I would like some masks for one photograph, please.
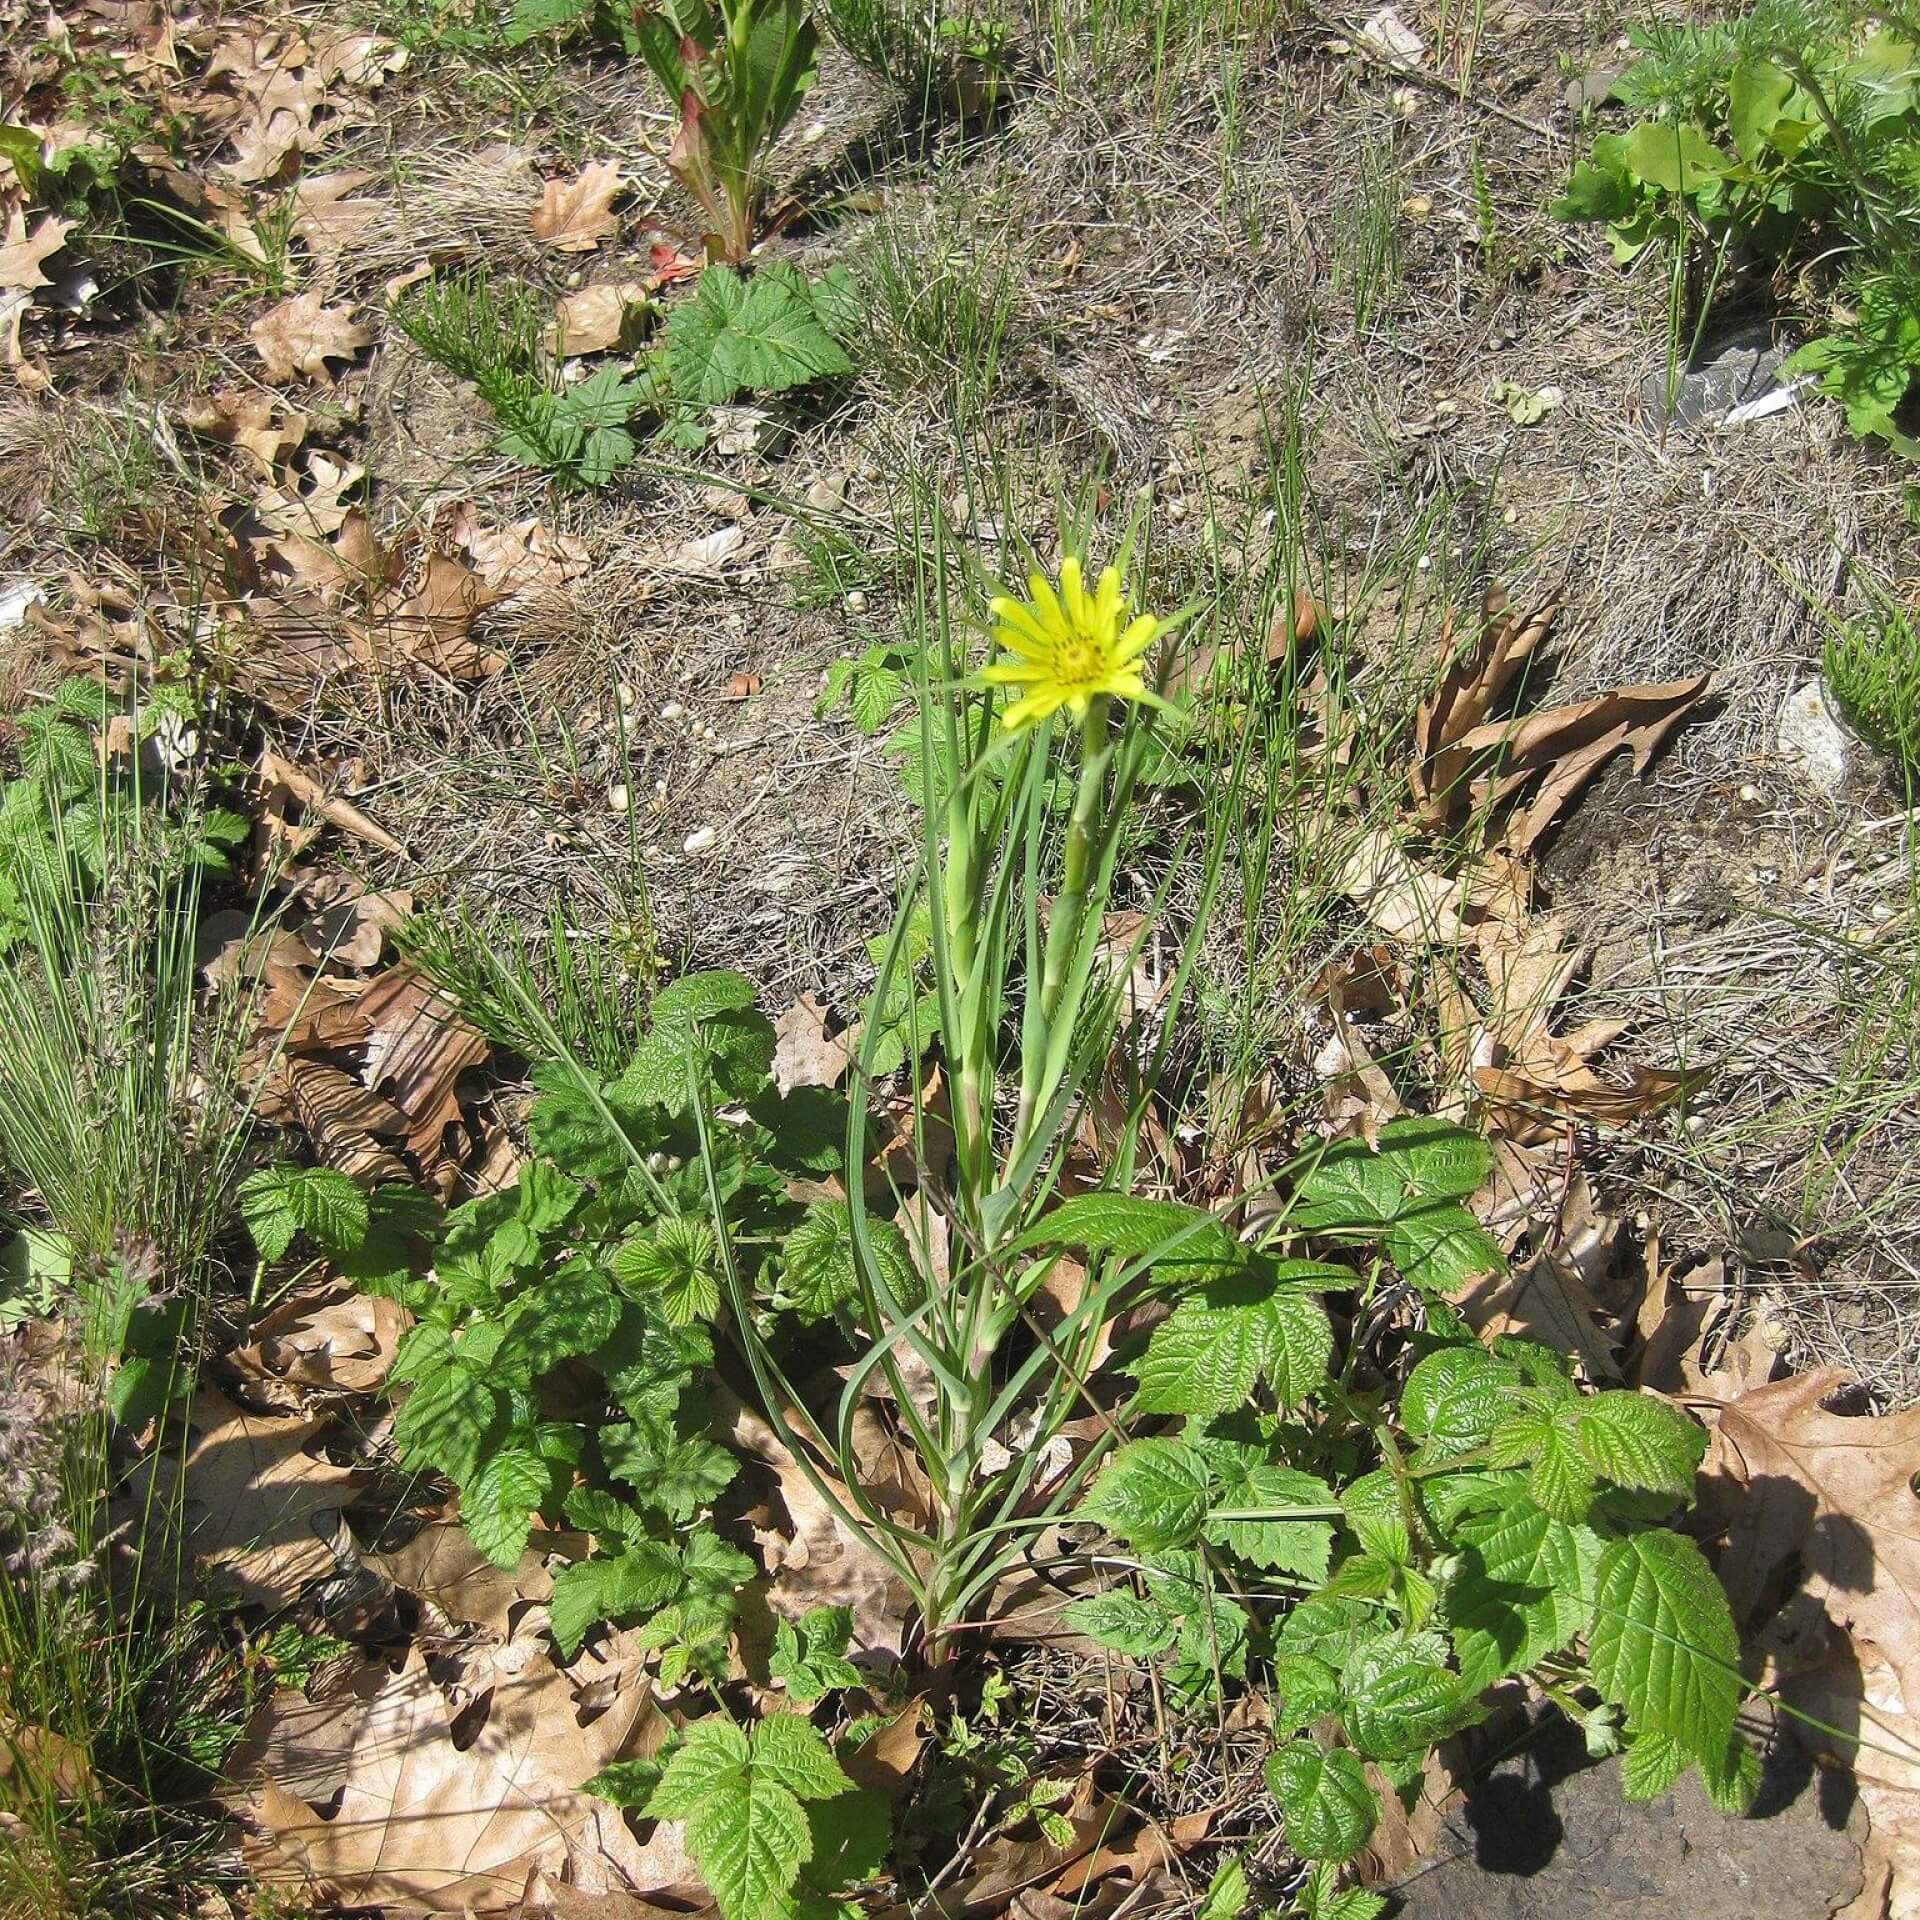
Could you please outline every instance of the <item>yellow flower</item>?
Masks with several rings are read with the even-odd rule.
[[[1013,731],[1042,721],[1064,705],[1076,720],[1083,718],[1093,697],[1108,696],[1159,703],[1145,688],[1141,665],[1145,652],[1164,629],[1163,624],[1145,613],[1131,618],[1116,568],[1104,568],[1091,595],[1086,591],[1080,561],[1071,555],[1062,562],[1058,592],[1036,571],[1028,576],[1029,599],[996,596],[989,604],[994,636],[1007,655],[984,670],[985,681],[1025,690],[1002,715],[1002,725]]]

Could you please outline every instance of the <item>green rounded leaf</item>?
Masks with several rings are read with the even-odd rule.
[[[1287,1844],[1304,1860],[1340,1862],[1350,1858],[1365,1844],[1380,1816],[1379,1801],[1366,1781],[1362,1759],[1347,1748],[1324,1753],[1306,1741],[1297,1741],[1268,1756],[1265,1771],[1267,1783],[1284,1816]]]

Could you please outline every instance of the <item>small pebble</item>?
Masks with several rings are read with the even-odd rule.
[[[854,589],[845,596],[846,611],[853,614],[864,614],[868,606],[868,597],[863,590]]]
[[[683,851],[690,856],[703,854],[711,850],[717,843],[718,835],[716,828],[708,826],[696,830],[687,836],[683,844]]]
[[[1433,212],[1433,203],[1431,198],[1425,195],[1413,195],[1404,201],[1402,210],[1409,218],[1424,219]]]
[[[631,798],[628,787],[622,783],[616,783],[608,789],[608,806],[615,814],[624,814],[630,810]]]
[[[669,701],[662,706],[659,717],[663,722],[676,723],[684,717],[685,709],[679,701]]]
[[[1741,802],[1750,805],[1759,803],[1762,798],[1761,790],[1756,786],[1749,783],[1741,786],[1738,792],[1738,796]]]
[[[1886,902],[1875,902],[1871,909],[1871,916],[1874,921],[1883,923],[1893,919],[1896,910]]]
[[[629,708],[637,704],[638,698],[637,692],[631,685],[621,684],[617,689],[617,697],[621,708]]]
[[[1432,563],[1431,556],[1422,554],[1417,563],[1417,570],[1422,571],[1430,570]]]
[[[1517,524],[1519,516],[1516,508],[1510,506],[1504,512],[1502,518],[1504,524],[1510,527]]]

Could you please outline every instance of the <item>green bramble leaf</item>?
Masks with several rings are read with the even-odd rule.
[[[737,972],[718,970],[686,974],[659,992],[651,1007],[651,1027],[633,1060],[611,1090],[623,1099],[679,1115],[688,1112],[694,1080],[710,1086],[718,1099],[750,1100],[769,1082],[775,1041],[771,1024],[756,1010],[753,984]]]
[[[613,1256],[612,1271],[618,1285],[637,1300],[652,1294],[668,1324],[678,1327],[712,1319],[719,1309],[720,1293],[714,1236],[707,1222],[681,1215],[657,1220],[648,1231],[622,1245]]]
[[[853,1789],[819,1732],[797,1714],[777,1713],[759,1722],[749,1735],[716,1717],[696,1721],[670,1756],[644,1810],[652,1817],[684,1820],[688,1849],[727,1920],[766,1920],[793,1912],[793,1895],[803,1867],[814,1855],[814,1836],[803,1802],[830,1800]]]
[[[1294,1406],[1325,1381],[1333,1347],[1332,1330],[1320,1302],[1296,1284],[1302,1276],[1326,1281],[1331,1269],[1310,1262],[1281,1262],[1266,1270],[1214,1281],[1184,1298],[1169,1319],[1153,1332],[1145,1354],[1130,1369],[1141,1384],[1137,1404],[1142,1412],[1222,1413],[1247,1405],[1258,1378],[1268,1378],[1281,1405]],[[1334,1284],[1347,1284],[1352,1276],[1341,1272]]]
[[[858,1687],[863,1680],[858,1668],[845,1658],[852,1632],[852,1612],[849,1606],[825,1606],[808,1609],[796,1624],[784,1618],[776,1618],[773,1647],[769,1655],[769,1673],[798,1705],[811,1706],[832,1689]]]
[[[461,1489],[459,1516],[473,1542],[494,1565],[509,1570],[517,1564],[529,1538],[532,1514],[547,1496],[551,1480],[550,1466],[537,1454],[519,1446],[505,1446],[489,1454]]]
[[[620,1304],[604,1273],[584,1261],[575,1261],[521,1294],[507,1311],[506,1334],[498,1356],[501,1367],[536,1379],[564,1360],[596,1350],[611,1336],[619,1320]]]
[[[590,18],[599,0],[517,0],[502,32],[503,42],[510,47],[517,47],[540,35],[570,28]]]
[[[1684,1496],[1689,1493],[1709,1438],[1704,1428],[1673,1407],[1647,1394],[1610,1390],[1582,1402],[1572,1431],[1579,1452],[1599,1474],[1621,1486]]]
[[[1267,1783],[1284,1816],[1287,1844],[1305,1860],[1338,1863],[1354,1855],[1369,1837],[1381,1814],[1378,1799],[1366,1782],[1361,1757],[1346,1748],[1323,1752],[1309,1742],[1297,1740],[1269,1755],[1265,1769]]]
[[[670,1547],[658,1541],[640,1541],[614,1556],[590,1559],[561,1569],[554,1575],[549,1624],[565,1661],[572,1661],[592,1627],[602,1621],[649,1613],[669,1602],[683,1584],[682,1565]]]
[[[509,1423],[506,1396],[481,1369],[452,1353],[450,1344],[443,1360],[422,1370],[396,1417],[392,1434],[402,1464],[412,1469],[435,1468],[463,1487],[476,1476],[482,1463],[499,1443]]]
[[[1140,1597],[1120,1587],[1070,1604],[1062,1612],[1064,1623],[1107,1647],[1136,1659],[1149,1659],[1173,1644],[1179,1632],[1179,1619],[1154,1600]]]
[[[776,1305],[793,1311],[810,1323],[830,1318],[836,1309],[856,1299],[858,1292],[850,1207],[843,1201],[814,1202],[784,1242]],[[897,1300],[917,1304],[922,1289],[906,1237],[895,1223],[868,1214],[866,1228],[874,1259]]]
[[[1231,1856],[1219,1863],[1199,1907],[1195,1911],[1193,1920],[1237,1920],[1252,1898],[1245,1869],[1238,1856]]]
[[[1384,1237],[1389,1255],[1409,1283],[1429,1292],[1448,1293],[1476,1274],[1496,1270],[1503,1262],[1498,1246],[1458,1201],[1479,1186],[1491,1169],[1491,1153],[1479,1137],[1444,1122],[1424,1118],[1395,1121],[1381,1131],[1377,1151],[1360,1140],[1339,1142],[1322,1153],[1301,1179],[1293,1221],[1310,1230]]]
[[[1361,1887],[1341,1889],[1338,1883],[1338,1866],[1323,1863],[1313,1869],[1299,1895],[1303,1920],[1374,1920],[1385,1911],[1387,1901],[1383,1896]]]
[[[1205,1460],[1194,1447],[1176,1439],[1150,1438],[1127,1443],[1118,1449],[1102,1470],[1077,1512],[1081,1519],[1098,1522],[1136,1546],[1150,1550],[1181,1546],[1195,1537],[1204,1523],[1209,1505],[1209,1480]]]
[[[1623,1797],[1630,1801],[1642,1801],[1656,1798],[1668,1791],[1690,1763],[1689,1749],[1669,1736],[1655,1732],[1644,1732],[1630,1739],[1622,1762],[1621,1787]]]
[[[1332,1506],[1332,1489],[1316,1477],[1264,1458],[1257,1448],[1218,1439],[1202,1439],[1198,1444],[1214,1476],[1214,1489],[1204,1538],[1260,1568],[1293,1573],[1317,1584],[1327,1577],[1335,1529],[1330,1519],[1285,1517],[1289,1509]],[[1221,1517],[1265,1514],[1275,1517]]]
[[[1312,1653],[1280,1654],[1273,1663],[1272,1682],[1276,1711],[1273,1730],[1278,1737],[1302,1731],[1324,1715],[1338,1713],[1343,1700],[1339,1671]]]
[[[1093,1193],[1072,1197],[1046,1214],[1016,1240],[1014,1250],[1022,1252],[1042,1247],[1077,1246],[1092,1254],[1142,1261],[1164,1285],[1196,1285],[1242,1272],[1249,1254],[1225,1224],[1212,1215],[1173,1203],[1113,1193]]]
[[[1603,1550],[1596,1573],[1594,1620],[1588,1636],[1589,1666],[1601,1696],[1624,1709],[1631,1734],[1660,1733],[1679,1743],[1699,1763],[1724,1768],[1744,1683],[1739,1670],[1739,1641],[1723,1591],[1695,1543],[1668,1530],[1652,1530],[1615,1539]]]
[[[370,1201],[367,1192],[348,1177],[332,1169],[280,1163],[258,1171],[243,1181],[238,1191],[241,1215],[263,1261],[271,1263],[283,1258],[297,1234],[303,1232],[328,1254],[346,1254],[357,1250],[367,1234]]]
[[[741,392],[775,393],[852,371],[852,362],[823,320],[805,276],[789,263],[773,261],[745,282],[727,267],[713,266],[702,273],[693,299],[676,306],[668,315],[662,352],[671,392],[679,401],[698,406],[730,404]]]
[[[1404,1648],[1383,1641],[1362,1651],[1341,1676],[1342,1699],[1339,1710],[1350,1738],[1361,1753],[1381,1759],[1423,1750],[1459,1724],[1464,1703],[1459,1675]]]
[[[1445,1592],[1446,1616],[1464,1686],[1475,1695],[1505,1675],[1526,1671],[1547,1654],[1568,1646],[1591,1621],[1595,1573],[1602,1542],[1590,1529],[1558,1519],[1534,1506],[1521,1488],[1513,1485],[1500,1505],[1463,1516],[1450,1533],[1459,1555]]]
[[[1400,1404],[1400,1417],[1409,1435],[1422,1442],[1424,1460],[1449,1459],[1485,1444],[1495,1428],[1514,1408],[1513,1390],[1523,1385],[1519,1368],[1475,1344],[1443,1347],[1423,1358],[1409,1373]]]
[[[599,1430],[600,1451],[609,1473],[635,1488],[643,1502],[682,1524],[689,1522],[700,1508],[711,1503],[729,1485],[739,1470],[739,1459],[725,1448],[701,1436],[678,1436],[639,1421],[609,1424]]]

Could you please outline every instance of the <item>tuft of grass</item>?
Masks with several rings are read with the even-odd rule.
[[[1893,762],[1910,795],[1920,783],[1920,629],[1908,612],[1883,590],[1874,591],[1872,608],[1863,616],[1832,625],[1824,642],[1822,664],[1825,681],[1843,715],[1859,734]]]
[[[993,396],[1001,375],[1018,298],[1018,261],[1004,241],[960,232],[933,207],[918,219],[882,222],[857,271],[865,298],[865,359],[881,379],[903,392],[942,391],[960,418],[975,414]]]
[[[1389,134],[1372,133],[1358,147],[1350,189],[1333,206],[1333,286],[1351,302],[1355,335],[1364,337],[1379,319],[1390,315],[1402,282],[1400,211],[1402,196],[1401,168]]]
[[[586,1063],[603,1076],[615,1076],[630,1063],[639,1037],[639,1003],[658,972],[658,956],[644,906],[626,928],[607,939],[583,937],[570,925],[565,903],[555,901],[543,928],[533,931],[506,914],[477,919],[466,905],[417,913],[401,928],[397,943],[420,970],[453,999],[463,1016],[492,1042],[534,1062],[552,1057],[556,1033],[567,1056]]]

